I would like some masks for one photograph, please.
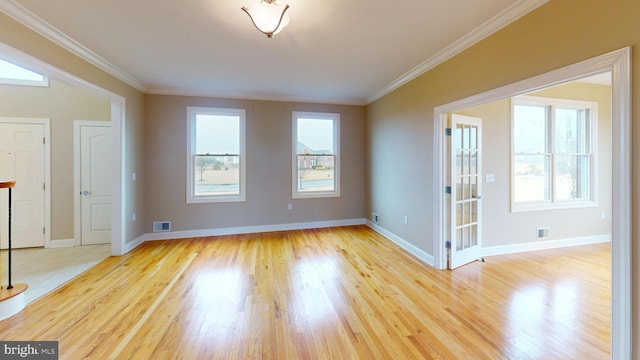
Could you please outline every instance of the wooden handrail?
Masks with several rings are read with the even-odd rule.
[[[0,188],[13,188],[15,185],[15,181],[0,181]]]

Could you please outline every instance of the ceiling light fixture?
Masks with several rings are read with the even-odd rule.
[[[276,0],[261,0],[259,4],[248,8],[243,6],[241,9],[248,14],[256,28],[263,33],[269,38],[271,38],[278,33],[288,24],[289,20],[288,16],[285,12],[289,9],[289,5],[282,6],[275,3]]]

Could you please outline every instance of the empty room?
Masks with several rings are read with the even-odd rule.
[[[181,2],[109,2],[1,0],[0,21],[0,337],[6,357],[28,350],[67,359],[638,359],[638,164],[638,100],[640,64],[640,2],[629,0],[530,0],[366,2],[362,1],[232,0]]]

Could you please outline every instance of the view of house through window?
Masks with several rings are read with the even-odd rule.
[[[190,157],[189,161],[190,187],[189,202],[228,201],[244,201],[244,164],[244,110],[232,109],[198,108],[189,107],[188,111],[190,122]]]
[[[294,198],[299,197],[339,196],[338,155],[338,142],[339,114],[293,112],[294,126],[294,189],[293,194]]]
[[[537,98],[518,98],[513,101],[513,204],[544,204],[557,206],[593,201],[592,187],[594,155],[592,151],[594,136],[592,128],[596,111],[596,103]]]

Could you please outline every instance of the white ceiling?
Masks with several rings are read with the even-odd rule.
[[[548,0],[408,0],[400,1],[378,0],[277,0],[282,4],[289,4],[290,24],[271,40],[256,30],[248,17],[240,8],[254,4],[260,0],[120,0],[98,1],[74,0],[0,0],[0,10],[66,48],[146,93],[213,96],[238,98],[305,101],[350,104],[367,104],[492,33]]]

